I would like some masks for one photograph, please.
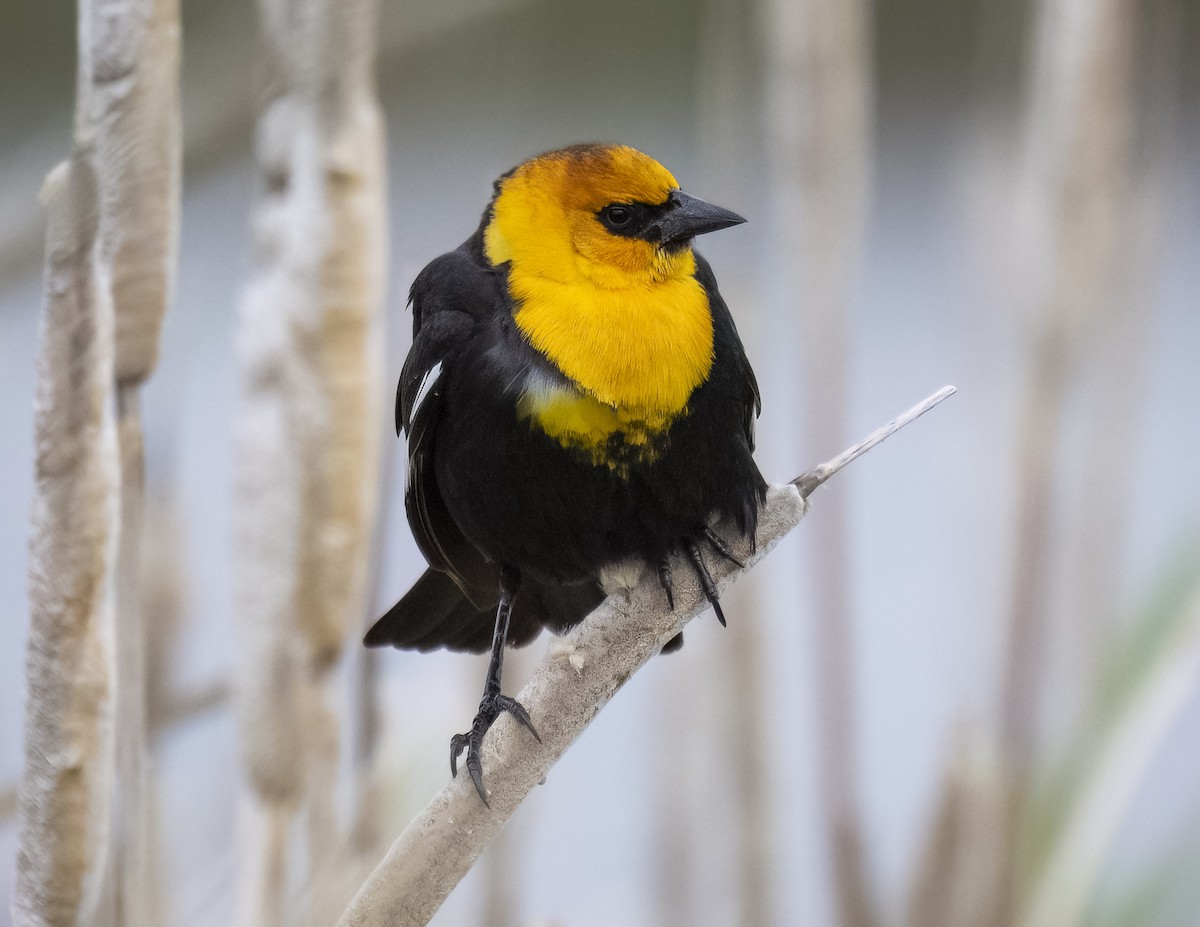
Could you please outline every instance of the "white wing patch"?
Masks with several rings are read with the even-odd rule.
[[[412,445],[413,437],[416,433],[415,424],[421,406],[433,393],[442,373],[443,365],[439,360],[424,374],[417,390],[416,396],[409,415],[409,450],[408,471],[406,477],[406,491],[412,491],[416,474],[417,464],[412,455],[413,449]]]
[[[440,378],[443,368],[443,363],[439,360],[424,375],[417,390],[416,396],[410,412],[409,421],[414,422],[424,401],[428,398]]]

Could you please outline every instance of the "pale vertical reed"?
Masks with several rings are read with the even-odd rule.
[[[251,792],[247,799],[251,862],[241,883],[238,917],[243,924],[322,923],[336,914],[351,889],[333,800],[341,741],[333,673],[349,629],[357,633],[365,612],[365,583],[378,483],[381,310],[386,250],[382,120],[373,91],[374,2],[263,0],[260,7],[271,85],[258,128],[258,158],[264,187],[254,210],[258,247],[255,270],[242,302],[237,339],[243,383],[237,434],[236,538],[239,623],[244,633],[237,687],[243,749]],[[294,822],[303,824],[308,864],[303,902],[293,907],[285,892],[299,859],[290,842]]]
[[[91,154],[80,146],[71,160],[52,171],[42,195],[47,211],[45,292],[35,405],[36,480],[30,549],[30,628],[27,648],[25,766],[19,799],[20,830],[14,915],[17,927],[110,923],[113,917],[103,876],[114,781],[113,635],[114,573],[118,535],[120,469],[113,401],[113,310],[106,272],[98,259],[99,191]]]
[[[177,250],[181,158],[179,96],[179,0],[126,0],[120,3],[89,3],[81,6],[81,16],[89,18],[88,34],[107,39],[93,64],[91,97],[102,192],[101,227],[105,262],[111,266],[115,335],[116,414],[121,463],[121,525],[116,584],[115,669],[116,752],[118,780],[108,878],[116,895],[119,922],[127,927],[152,927],[163,919],[151,869],[157,856],[147,761],[146,616],[142,612],[141,579],[144,497],[143,437],[140,410],[140,388],[157,363],[161,327],[172,292]],[[113,74],[133,75],[129,88],[112,79]]]
[[[770,650],[769,603],[758,574],[734,590],[726,609],[734,619],[708,669],[695,667],[696,654],[686,654],[672,669],[680,715],[701,722],[704,715],[714,720],[710,736],[725,748],[712,752],[690,724],[667,724],[656,736],[661,774],[656,802],[664,835],[661,867],[666,878],[656,879],[663,927],[694,923],[699,912],[713,912],[732,895],[737,904],[730,912],[738,923],[771,927],[777,888],[776,810],[772,802],[773,770],[778,752],[771,748],[777,719],[766,695],[772,682],[764,654]],[[764,115],[760,105],[760,69],[750,65],[761,54],[762,29],[743,7],[720,0],[708,0],[700,6],[700,26],[695,71],[697,179],[684,184],[718,203],[750,216],[762,193],[759,184]],[[770,361],[771,326],[751,237],[741,233],[720,243],[730,249],[722,259],[721,291],[734,316],[747,354],[761,377]],[[715,809],[702,788],[690,795],[683,783],[697,778],[683,759],[691,751],[697,760],[727,768],[734,787]],[[707,879],[693,870],[702,855],[692,844],[711,844],[717,823],[731,831],[715,840],[735,849],[736,866],[728,866],[721,879]],[[697,674],[709,674],[714,684],[698,699],[694,684]],[[698,777],[704,782],[724,771],[712,767]]]
[[[158,919],[149,863],[154,851],[146,768],[145,647],[139,604],[138,572],[142,498],[142,444],[137,391],[154,366],[174,269],[179,190],[178,11],[176,0],[90,0],[79,4],[78,71],[73,157],[47,180],[46,314],[43,322],[37,410],[38,480],[31,547],[31,622],[28,670],[27,741],[17,908],[20,923],[111,923],[147,927]]]
[[[768,144],[782,261],[797,268],[788,290],[803,294],[794,311],[804,323],[796,328],[807,414],[806,446],[819,451],[839,446],[844,439],[849,389],[849,316],[861,267],[870,183],[872,100],[870,10],[862,0],[774,0],[766,5]],[[844,927],[870,927],[878,921],[865,859],[857,787],[855,684],[850,593],[848,513],[841,495],[832,494],[821,540],[805,553],[814,616],[814,656],[812,663],[817,720],[818,789],[832,861],[837,922]]]
[[[1055,452],[1062,424],[1062,414],[1083,339],[1093,326],[1097,308],[1111,288],[1127,169],[1135,21],[1131,0],[1046,0],[1039,10],[1028,122],[1026,177],[1024,190],[1025,226],[1019,230],[1026,249],[1022,259],[1029,288],[1023,295],[1037,333],[1019,428],[1015,481],[1017,512],[1007,625],[1008,637],[1000,695],[1000,749],[1008,788],[1002,858],[991,922],[1001,927],[1014,923],[1022,892],[1016,863],[1043,702],[1045,669],[1042,657],[1048,637],[1052,531],[1060,516],[1054,499]]]

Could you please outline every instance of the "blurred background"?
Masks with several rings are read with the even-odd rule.
[[[690,192],[743,213],[749,224],[703,240],[763,388],[758,458],[767,479],[782,482],[827,459],[947,382],[959,395],[816,491],[808,519],[728,598],[726,631],[707,615],[690,626],[681,653],[652,661],[596,720],[435,917],[434,925],[911,924],[1200,925],[1200,197],[1200,5],[1190,0],[895,0],[864,7],[813,2],[562,2],[382,0],[377,85],[387,124],[388,281],[386,353],[379,425],[388,457],[371,612],[350,623],[363,630],[424,568],[402,516],[403,449],[390,440],[391,393],[411,335],[405,292],[419,267],[472,233],[496,176],[535,152],[582,140],[624,141],[660,159]],[[239,643],[232,574],[234,318],[252,266],[253,142],[261,74],[254,5],[233,0],[183,0],[184,180],[178,272],[157,371],[145,387],[151,724],[162,909],[172,925],[229,924],[242,867],[236,824],[246,788],[229,699]],[[41,297],[42,177],[70,150],[76,31],[73,5],[9,0],[0,7],[0,436],[0,811],[0,925],[9,923],[22,743],[29,514],[33,490],[33,390]],[[464,655],[385,653],[369,664],[351,639],[340,680],[349,713],[363,690],[378,701],[376,822],[384,845],[446,780],[446,742],[475,712],[484,662]],[[511,693],[547,646],[543,639],[505,664]]]

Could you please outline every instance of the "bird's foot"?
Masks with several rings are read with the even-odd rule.
[[[467,753],[465,765],[479,796],[485,805],[490,807],[483,784],[481,754],[483,738],[492,725],[502,712],[509,712],[520,725],[527,729],[540,744],[541,738],[534,726],[526,709],[516,699],[502,694],[498,691],[485,691],[470,731],[455,735],[451,741],[451,774],[456,777],[458,756],[466,749]]]
[[[722,626],[726,626],[726,620],[719,602],[719,598],[715,584],[704,562],[699,548],[694,541],[689,540],[685,543],[685,547],[701,585],[703,591],[714,611],[718,620]],[[711,537],[707,539],[712,543]]]
[[[702,587],[704,593],[722,626],[726,626],[726,620],[720,604],[716,586],[705,564],[696,539],[685,539],[683,544]],[[730,545],[710,527],[704,527],[703,538],[719,555],[740,568],[744,568],[745,564],[733,551]],[[665,558],[658,567],[659,582],[666,595],[669,608],[674,610],[673,581],[669,558]]]

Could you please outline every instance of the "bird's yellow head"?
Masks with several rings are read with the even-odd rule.
[[[564,284],[585,283],[606,289],[641,287],[693,275],[695,267],[690,245],[693,236],[745,221],[735,214],[682,193],[673,175],[654,159],[628,146],[588,144],[552,151],[525,162],[499,180],[484,235],[485,252],[492,265],[508,263],[525,274],[534,275]]]
[[[490,264],[505,267],[517,329],[571,381],[567,387],[544,384],[530,386],[518,405],[519,412],[563,444],[585,448],[596,462],[616,465],[610,457],[611,439],[619,432],[625,444],[650,454],[654,436],[685,410],[692,392],[708,377],[713,360],[713,325],[707,292],[696,277],[696,260],[690,243],[696,235],[744,222],[738,215],[683,193],[672,175],[655,160],[629,147],[614,145],[579,145],[543,154],[520,165],[497,181],[495,195],[484,220],[483,247]]]

